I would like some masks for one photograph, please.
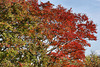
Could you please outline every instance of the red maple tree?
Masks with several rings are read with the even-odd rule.
[[[76,66],[84,65],[80,62],[82,62],[83,59],[84,61],[85,55],[85,48],[83,47],[88,46],[90,47],[90,45],[87,41],[87,39],[90,40],[96,40],[96,36],[95,38],[94,33],[98,33],[96,31],[96,26],[93,22],[93,21],[88,19],[88,17],[84,14],[79,14],[81,13],[75,14],[77,13],[72,13],[72,10],[70,9],[68,10],[60,5],[57,6],[57,8],[53,8],[53,3],[52,5],[49,1],[45,3],[41,2],[41,4],[37,5],[39,7],[36,7],[36,4],[35,6],[37,10],[36,11],[35,9],[36,13],[35,15],[40,17],[44,23],[43,22],[43,27],[46,29],[43,31],[43,35],[47,36],[44,38],[47,40],[48,40],[49,45],[53,47],[53,48],[48,51],[48,55],[52,58],[52,62],[56,63],[56,65],[66,66],[65,67],[67,66],[65,65],[70,65],[71,62],[73,65],[73,62],[76,63],[74,62],[80,63]],[[63,60],[61,65],[60,60]],[[74,67],[76,65],[72,66]],[[73,61],[71,61],[72,59]],[[34,13],[34,10],[33,11]]]

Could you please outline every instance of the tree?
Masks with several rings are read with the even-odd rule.
[[[0,36],[2,40],[1,39],[0,48],[0,52],[1,54],[0,59],[0,63],[3,63],[4,65],[8,64],[8,66],[24,66],[28,67],[32,66],[37,67],[54,67],[58,65],[58,67],[64,66],[62,67],[70,66],[77,67],[81,65],[82,66],[83,65],[82,61],[83,61],[85,57],[84,53],[85,49],[84,47],[86,46],[90,46],[86,39],[91,40],[96,40],[96,38],[94,35],[94,33],[98,33],[96,31],[96,25],[95,25],[92,20],[91,22],[85,14],[79,14],[81,13],[75,14],[77,13],[72,13],[71,9],[68,10],[63,7],[60,5],[59,4],[57,8],[53,8],[54,5],[49,2],[49,1],[45,3],[41,2],[39,5],[38,0],[4,0],[0,0]],[[51,46],[53,48],[48,48]]]
[[[91,52],[91,54],[87,56],[86,57],[84,63],[85,61],[85,67],[100,67],[100,60],[99,56],[94,53],[95,52]]]
[[[46,65],[47,57],[45,56],[46,52],[44,51],[47,50],[42,47],[46,47],[40,44],[42,43],[39,40],[41,39],[42,35],[41,36],[41,31],[42,29],[39,30],[41,22],[39,18],[40,17],[38,17],[31,15],[29,11],[28,12],[28,7],[30,4],[28,2],[24,1],[20,0],[22,1],[6,0],[0,0],[0,13],[1,11],[0,16],[0,34],[2,41],[1,39],[0,48],[0,62],[2,65],[0,66],[4,66],[5,64],[5,67],[8,66],[15,66],[13,67],[20,66],[24,66],[28,67],[32,66],[31,63],[35,63],[34,64],[35,67],[40,65],[41,62],[42,62],[43,66]],[[42,57],[41,58],[42,61],[40,62],[40,61],[38,60],[40,53]],[[39,44],[41,45],[37,45],[38,44]],[[33,31],[34,29],[34,33]],[[45,60],[45,63],[44,62]]]

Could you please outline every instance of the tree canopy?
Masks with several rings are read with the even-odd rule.
[[[60,5],[59,5],[55,8],[53,8],[54,5],[48,1],[49,2],[43,3],[42,1],[39,5],[38,0],[0,0],[0,43],[0,66],[6,66],[17,67],[15,66],[24,67],[66,67],[66,66],[70,67],[80,67],[84,66],[83,61],[85,57],[85,46],[92,46],[86,41],[89,40],[96,40],[96,36],[93,34],[97,33],[96,30],[96,26],[92,20],[88,20],[90,19],[84,14],[78,13],[74,13],[73,14],[72,9],[67,9]]]

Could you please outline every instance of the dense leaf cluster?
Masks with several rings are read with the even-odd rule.
[[[96,31],[96,25],[95,25],[92,20],[91,22],[85,14],[80,14],[72,13],[71,9],[68,10],[63,7],[60,5],[57,6],[57,8],[53,8],[54,5],[49,2],[49,1],[45,3],[41,2],[39,5],[38,0],[0,0],[0,66],[4,66],[4,67],[8,66],[13,67],[19,66],[20,67],[61,67],[80,67],[84,66],[83,61],[85,57],[84,53],[85,51],[84,45],[85,46],[90,46],[90,45],[86,40],[86,39],[91,40],[96,40],[96,38],[94,35],[94,33],[98,33]]]

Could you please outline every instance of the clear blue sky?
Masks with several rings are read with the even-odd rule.
[[[42,2],[46,2],[49,1],[55,5],[56,6],[60,4],[66,8],[68,9],[72,8],[73,12],[78,13],[85,13],[90,19],[94,21],[94,22],[97,26],[97,32],[99,33],[96,34],[97,38],[97,41],[89,41],[89,42],[91,45],[91,47],[86,47],[86,50],[85,55],[89,55],[91,53],[91,49],[93,51],[99,52],[97,53],[100,54],[100,0],[41,0]],[[38,1],[40,2],[40,0]]]

